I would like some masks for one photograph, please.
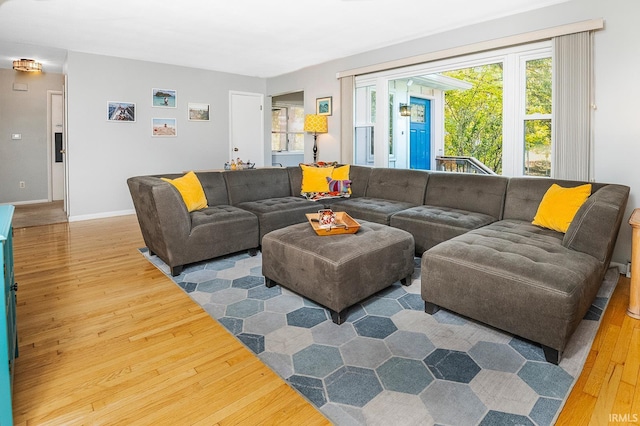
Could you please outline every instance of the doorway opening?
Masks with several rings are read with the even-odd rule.
[[[304,91],[293,92],[272,96],[271,109],[271,143],[272,165],[285,167],[290,166],[295,166],[304,161],[304,143],[305,139],[304,126]]]
[[[64,96],[62,91],[50,91],[47,91],[47,130],[48,178],[48,201],[60,205],[65,213],[67,212],[66,181],[66,141]]]

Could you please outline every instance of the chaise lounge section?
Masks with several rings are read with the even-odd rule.
[[[503,219],[443,242],[426,251],[422,258],[421,291],[426,313],[434,313],[441,307],[539,343],[543,346],[547,361],[557,364],[571,336],[591,305],[596,296],[609,264],[628,196],[629,188],[619,185],[594,184],[592,194],[578,211],[568,230],[565,234],[531,224],[539,204],[551,183],[557,183],[564,187],[575,187],[583,182],[527,178],[511,178],[506,195]]]

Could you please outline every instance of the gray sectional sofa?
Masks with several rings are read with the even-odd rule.
[[[299,167],[197,173],[210,207],[189,213],[176,189],[158,176],[137,176],[127,181],[147,248],[170,266],[176,276],[186,264],[244,250],[252,252],[260,247],[262,238],[271,231],[306,221],[305,214],[326,207],[345,212],[355,218],[403,229],[414,236],[416,256],[422,256],[422,296],[428,314],[444,308],[542,344],[548,361],[558,363],[568,340],[593,301],[609,264],[627,202],[629,188],[623,185],[592,183],[592,195],[580,209],[566,234],[535,226],[531,222],[546,191],[554,182],[569,188],[585,183],[544,178],[521,178],[351,166],[350,171],[352,197],[310,201],[300,196],[302,172]],[[173,179],[181,175],[162,175]]]

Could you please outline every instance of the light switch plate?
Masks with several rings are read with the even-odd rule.
[[[22,136],[21,134],[17,133],[12,133],[11,135],[11,139],[14,140],[21,140]]]

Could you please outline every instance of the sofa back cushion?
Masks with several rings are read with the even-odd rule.
[[[349,171],[349,180],[351,180],[351,197],[361,197],[365,196],[366,191],[373,168],[370,167],[354,165],[352,164]]]
[[[365,195],[366,197],[383,199],[410,203],[414,205],[422,205],[430,173],[420,170],[381,168],[373,168],[369,178]],[[354,185],[356,184],[354,178]]]
[[[512,177],[509,181],[506,194],[503,216],[504,219],[514,219],[528,221],[533,221],[541,201],[550,186],[554,183],[566,188],[579,186],[589,182],[553,179],[549,178],[517,177]],[[592,193],[604,186],[604,184],[592,183]]]
[[[508,178],[501,176],[496,176],[443,172],[435,172],[430,174],[427,186],[424,205],[446,207],[489,215],[499,220],[501,216],[508,182]]]
[[[285,168],[269,168],[265,169],[239,170],[223,172],[231,205],[237,205],[240,203],[275,198],[291,196],[291,191],[289,175]]]
[[[300,165],[296,166],[290,166],[286,168],[289,178],[291,191],[290,196],[301,196],[302,176],[302,171]]]
[[[564,236],[562,246],[591,255],[607,266],[611,258],[621,223],[624,215],[630,188],[622,185],[606,185],[593,193],[579,209]]]
[[[229,205],[229,200],[226,185],[222,172],[197,172],[196,174],[203,188],[209,206],[224,205]]]

